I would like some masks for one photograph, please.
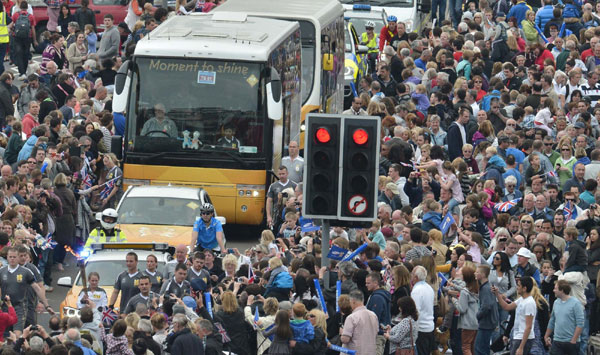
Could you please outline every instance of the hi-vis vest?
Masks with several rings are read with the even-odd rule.
[[[84,248],[91,251],[91,245],[95,243],[110,243],[115,242],[122,243],[127,242],[125,235],[118,229],[114,228],[115,234],[114,236],[107,236],[102,228],[97,228],[90,232],[89,236],[85,244]]]
[[[9,33],[7,23],[6,12],[3,11],[0,16],[0,43],[8,43],[9,41]]]
[[[378,35],[374,34],[373,39],[369,40],[368,38],[368,34],[366,32],[361,34],[361,43],[365,44],[368,48],[368,53],[377,53],[379,52],[378,45],[377,36]]]

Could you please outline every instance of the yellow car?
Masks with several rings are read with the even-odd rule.
[[[168,261],[172,259],[171,255],[165,251],[169,248],[166,244],[152,243],[107,243],[105,244],[92,244],[93,253],[85,260],[85,272],[87,276],[91,272],[97,272],[100,277],[98,287],[104,289],[109,300],[113,291],[113,287],[118,275],[127,269],[125,261],[127,252],[134,251],[138,256],[138,270],[142,271],[146,269],[146,259],[148,255],[152,254],[156,256],[158,261],[157,270],[163,272]],[[78,297],[83,288],[82,283],[82,270],[76,275],[74,284],[71,277],[62,277],[57,281],[58,286],[71,287],[65,298],[60,305],[60,316],[79,316],[79,310],[77,305]],[[115,304],[120,305],[120,294]],[[114,308],[117,313],[119,308]]]
[[[200,208],[203,203],[212,203],[208,194],[204,189],[199,188],[172,186],[153,186],[130,186],[121,199],[117,208],[118,218],[118,228],[122,231],[128,242],[141,242],[168,243],[171,247],[181,244],[190,245],[193,226],[196,220],[200,218]],[[225,218],[216,216],[217,211],[215,209],[215,216],[222,224],[226,223]]]

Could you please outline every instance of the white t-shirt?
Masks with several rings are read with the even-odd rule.
[[[534,316],[534,321],[537,313],[537,307],[535,301],[532,296],[530,296],[524,299],[521,297],[514,302],[517,304],[515,315],[514,330],[513,339],[522,340],[524,331],[526,327],[526,316]],[[528,339],[534,339],[535,337],[533,326],[532,322],[532,327],[529,333]]]

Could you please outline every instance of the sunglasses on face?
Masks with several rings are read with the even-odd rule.
[[[208,215],[212,214],[212,212],[201,212],[202,215]]]
[[[524,220],[523,222],[522,220],[522,223],[526,223],[531,224],[532,222],[528,220]]]

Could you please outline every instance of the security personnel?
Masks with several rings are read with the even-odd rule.
[[[122,243],[127,241],[125,236],[117,227],[116,229],[118,215],[115,209],[109,208],[103,211],[100,220],[101,226],[92,231],[91,231],[84,248],[91,251],[91,245],[95,243],[118,242]]]
[[[375,25],[373,21],[367,21],[365,26],[366,32],[362,33],[361,38],[361,44],[368,46],[368,56],[367,54],[368,62],[368,67],[369,73],[372,73],[375,69],[376,60],[379,53],[377,36],[374,30]]]
[[[7,22],[9,18],[4,10],[0,14],[0,54],[3,58],[6,54],[9,42],[9,31],[8,27],[9,23]],[[0,66],[0,74],[4,73],[4,66]]]

